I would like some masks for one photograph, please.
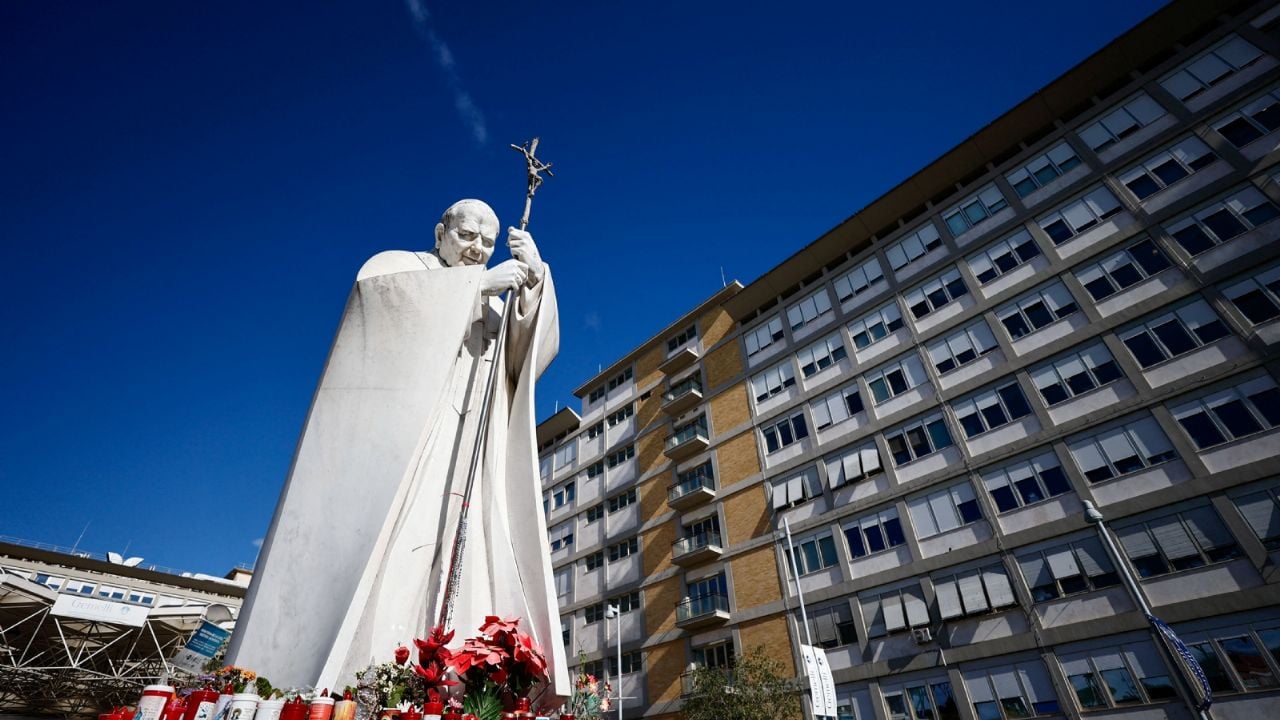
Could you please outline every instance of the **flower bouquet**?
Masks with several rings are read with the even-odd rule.
[[[519,618],[501,618],[497,616],[487,616],[478,636],[465,640],[462,649],[452,652],[447,665],[462,681],[465,688],[463,711],[474,715],[481,720],[498,720],[507,702],[514,705],[516,698],[526,698],[535,686],[546,681],[547,662],[544,655],[531,636],[519,630]]]
[[[573,694],[562,710],[560,717],[565,718],[573,717],[577,720],[599,720],[601,714],[610,710],[611,706],[609,696],[612,692],[612,686],[607,682],[603,682],[591,674],[580,672],[575,679]],[[585,656],[580,656],[580,666],[585,666]]]

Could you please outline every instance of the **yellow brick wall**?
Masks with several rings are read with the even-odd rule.
[[[735,609],[741,611],[779,600],[781,596],[777,566],[773,547],[771,543],[734,557],[730,561],[732,575],[734,579]]]
[[[647,680],[647,699],[650,704],[675,700],[679,698],[681,691],[681,674],[686,670],[686,658],[683,640],[646,648],[645,665]],[[661,717],[677,717],[675,716],[657,716]]]
[[[726,533],[728,544],[733,545],[767,534],[770,530],[769,523],[769,514],[766,506],[764,490],[758,486],[754,486],[736,493],[724,499],[722,503],[726,525]]]
[[[636,444],[637,466],[639,474],[643,475],[655,469],[668,460],[663,453],[667,432],[660,430],[645,434],[639,438]]]
[[[734,323],[730,315],[721,307],[716,307],[704,314],[698,322],[702,346],[709,347],[719,342],[732,330]]]
[[[658,367],[665,359],[665,344],[659,344],[642,353],[636,361],[634,375],[638,388],[644,388],[659,380],[661,376]]]
[[[793,660],[785,615],[778,614],[738,625],[742,647],[737,650],[742,653],[747,653],[757,646],[764,647],[766,654],[782,662],[784,674],[792,677],[796,671]]]
[[[754,431],[749,431],[740,434],[717,446],[716,451],[719,472],[718,487],[724,487],[758,473],[760,470]]]
[[[714,431],[718,433],[727,431],[738,427],[750,419],[750,414],[745,383],[740,383],[713,397],[710,402],[712,427]]]
[[[637,401],[636,414],[636,425],[638,432],[649,428],[651,424],[665,422],[666,418],[661,413],[661,407],[663,391],[662,387],[658,387],[646,398]]]
[[[639,517],[642,524],[668,510],[666,503],[667,489],[672,481],[672,472],[664,472],[641,483],[638,488],[639,510]]]
[[[668,569],[671,565],[671,547],[676,538],[675,518],[642,532],[640,538],[643,576],[648,577]]]
[[[704,361],[708,388],[715,388],[731,380],[742,372],[742,358],[738,343],[732,342],[720,347],[707,355]]]
[[[682,599],[681,590],[681,577],[674,576],[645,587],[643,602],[645,617],[645,630],[650,636],[675,629],[676,604]]]

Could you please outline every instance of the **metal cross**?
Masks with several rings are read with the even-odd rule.
[[[555,177],[550,170],[552,163],[546,163],[538,159],[535,155],[540,139],[536,137],[523,145],[510,144],[510,147],[522,153],[526,161],[527,173],[527,191],[524,211],[520,221],[520,229],[525,230],[528,224],[533,196],[544,180],[540,173],[544,172],[549,177]]]

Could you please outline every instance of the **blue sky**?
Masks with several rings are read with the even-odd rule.
[[[0,360],[0,534],[51,543],[129,552],[163,565],[216,574],[255,558],[354,274],[364,259],[382,249],[425,249],[442,208],[465,195],[487,199],[507,225],[519,219],[524,183],[521,159],[506,146],[538,134],[556,173],[535,200],[530,229],[556,273],[561,311],[562,352],[538,386],[540,418],[573,399],[572,389],[719,288],[722,274],[749,282],[1154,11],[1158,2],[990,3],[545,3],[430,3],[417,15],[401,0],[334,3],[0,3],[0,83],[5,99],[0,135],[0,275],[5,287]]]

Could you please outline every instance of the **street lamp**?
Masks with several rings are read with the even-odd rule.
[[[1196,678],[1187,676],[1187,669],[1169,648],[1155,624],[1155,616],[1142,588],[1134,576],[1125,556],[1121,553],[1103,515],[1090,500],[1083,500],[1085,518],[1087,522],[1096,526],[1100,539],[1129,594],[1147,620],[1156,645],[1164,650],[1165,657],[1173,664],[1186,696],[1188,705],[1200,720],[1210,720],[1209,714],[1196,703],[1196,689],[1198,682]]]
[[[623,696],[621,687],[622,665],[622,645],[620,609],[620,605],[607,605],[605,611],[605,617],[615,619],[616,623],[617,658],[617,677],[616,681],[617,685],[616,691],[617,707],[617,720],[622,720],[622,702]],[[606,636],[607,634],[607,623],[606,625]]]

